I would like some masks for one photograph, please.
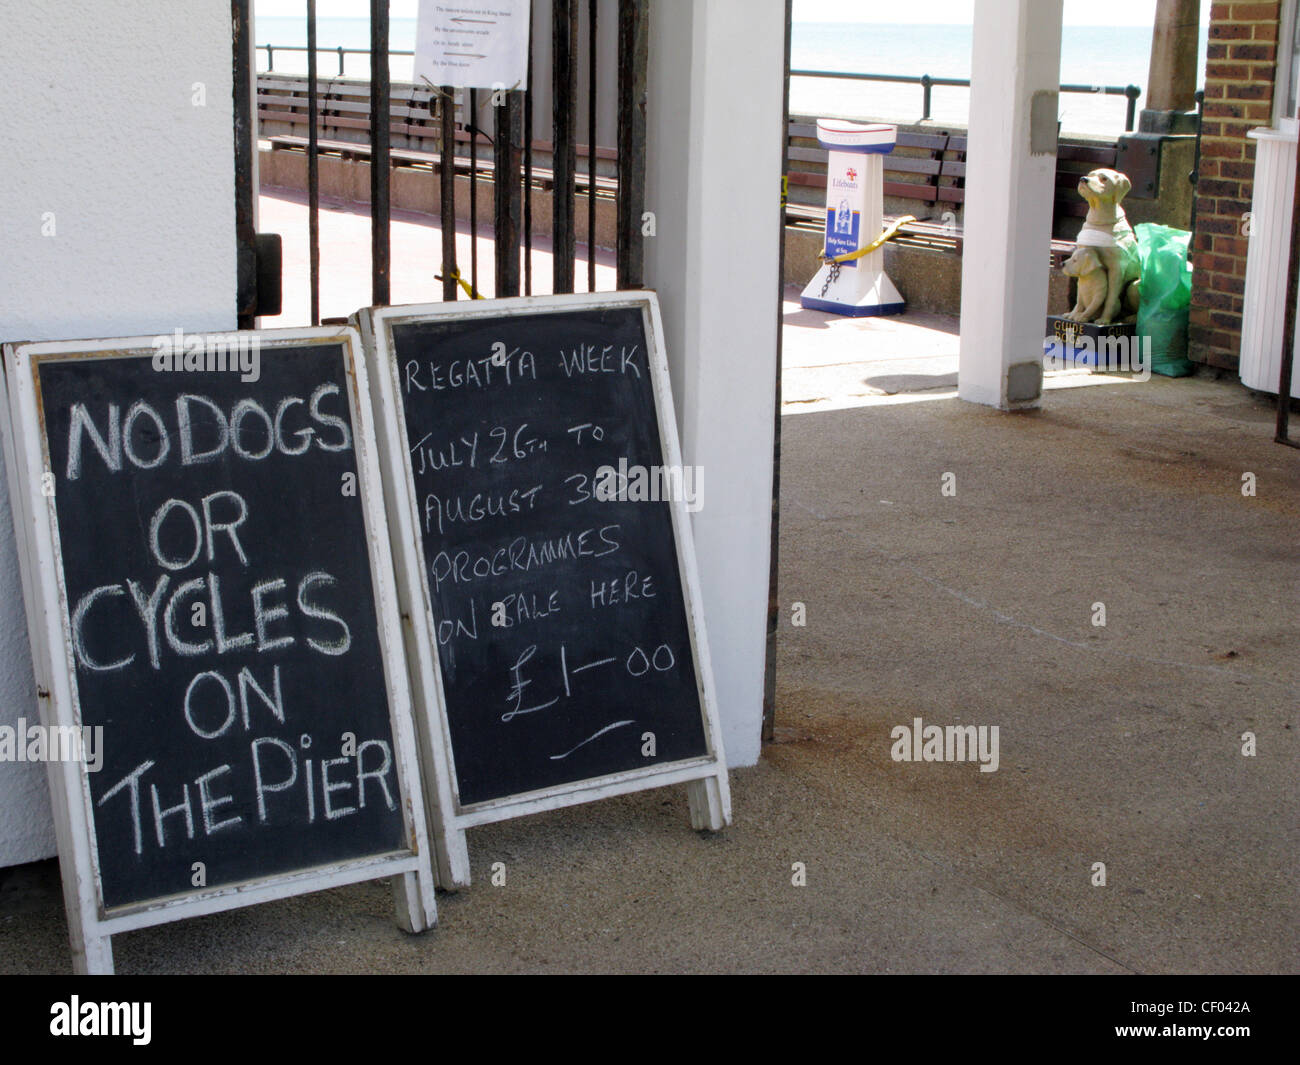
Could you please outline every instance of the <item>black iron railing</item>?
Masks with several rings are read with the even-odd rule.
[[[345,76],[346,55],[370,55],[370,49],[350,48],[339,46],[326,48],[318,47],[315,50],[317,54],[325,54],[338,55],[338,76]],[[265,50],[267,54],[267,73],[274,72],[274,60],[276,52],[297,53],[305,53],[309,51],[308,47],[267,44],[256,45],[258,50]],[[414,57],[414,51],[389,49],[389,56]]]
[[[801,77],[920,85],[923,95],[922,120],[929,120],[932,115],[932,94],[934,86],[968,88],[972,85],[969,79],[936,77],[926,74],[918,76],[794,69],[790,71],[791,77]],[[1119,86],[1107,85],[1095,86],[1064,84],[1060,86],[1061,93],[1115,96],[1127,97],[1126,127],[1124,131],[1130,132],[1135,128],[1137,103],[1142,94],[1142,89],[1137,85]]]
[[[479,139],[492,143],[493,234],[495,241],[495,296],[532,295],[533,107],[534,61],[530,45],[526,85],[494,95],[492,130],[479,128],[478,90],[431,87],[440,130],[438,153],[442,255],[435,278],[443,282],[443,299],[457,300],[463,287],[470,295],[478,295]],[[372,303],[385,306],[391,298],[392,128],[390,71],[380,57],[413,57],[414,51],[390,49],[389,0],[370,0],[370,48],[322,47],[316,43],[316,0],[307,0],[307,46],[258,44],[266,53],[267,73],[273,73],[277,53],[306,53],[307,73],[309,281],[312,325],[320,323],[320,128],[325,112],[318,61],[321,55],[337,55],[339,76],[345,76],[348,55],[367,55],[370,67],[369,122]],[[587,175],[587,287],[595,291],[596,198],[598,194],[596,128],[597,103],[596,28],[598,0],[586,0],[589,140],[583,153],[578,153],[578,68],[583,62],[577,29],[583,0],[553,0],[549,67],[536,74],[551,81],[555,103],[552,129],[551,224],[554,293],[575,292],[579,170]],[[649,0],[616,0],[618,27],[616,252],[618,289],[641,288],[644,258],[641,226],[646,165],[645,113]],[[468,135],[469,276],[461,275],[456,246],[457,100],[463,108],[463,132]],[[256,138],[236,128],[245,153],[237,165],[237,217],[252,220],[251,160]],[[249,27],[249,0],[234,0],[237,26]],[[237,40],[235,54],[247,65],[249,53]],[[235,86],[251,86],[252,78],[238,74]],[[542,27],[534,27],[530,16],[529,42]],[[254,113],[250,102],[235,114]]]
[[[929,120],[932,116],[933,88],[938,87],[970,88],[970,79],[947,78],[928,75],[902,75],[794,69],[789,72],[792,77],[801,77],[918,85],[922,90],[922,120]],[[1124,96],[1127,100],[1125,132],[1131,132],[1135,128],[1137,104],[1144,90],[1139,86],[1063,84],[1059,87],[1062,93],[1087,95]],[[338,59],[338,76],[345,76],[347,55],[369,55],[369,49],[338,47],[316,49],[317,53],[336,55]],[[267,53],[267,72],[274,72],[275,52],[306,53],[308,47],[265,44],[256,46]],[[408,50],[390,50],[390,56],[412,57],[415,52]]]

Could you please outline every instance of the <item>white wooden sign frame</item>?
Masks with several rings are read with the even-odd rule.
[[[85,762],[48,761],[47,766],[74,966],[77,973],[112,974],[111,935],[376,878],[392,877],[397,924],[407,932],[419,932],[436,925],[434,883],[411,710],[411,693],[403,656],[391,555],[387,538],[367,376],[360,335],[354,329],[333,327],[205,335],[230,339],[258,337],[262,358],[273,357],[277,348],[317,344],[342,347],[347,376],[353,385],[348,394],[358,474],[358,498],[363,508],[402,815],[409,848],[244,881],[112,908],[103,906],[91,797]],[[81,717],[54,496],[42,493],[43,477],[50,469],[38,372],[41,363],[83,359],[151,357],[156,351],[151,337],[4,344],[4,452],[42,724],[80,727]]]
[[[389,522],[407,641],[407,656],[419,717],[419,730],[430,820],[434,827],[435,871],[440,887],[450,890],[470,884],[471,874],[465,832],[475,826],[654,787],[685,783],[693,829],[718,831],[731,822],[731,801],[693,542],[685,500],[671,502],[672,524],[708,753],[703,756],[604,776],[468,805],[460,803],[441,675],[412,467],[392,335],[392,326],[408,322],[629,308],[641,312],[664,466],[681,466],[681,456],[658,302],[653,291],[632,291],[468,301],[366,309],[356,315],[370,362]]]

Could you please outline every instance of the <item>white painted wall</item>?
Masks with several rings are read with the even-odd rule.
[[[975,9],[963,265],[959,390],[960,398],[1001,408],[1036,405],[1037,399],[1022,404],[1008,401],[1007,382],[1011,368],[1037,361],[1041,367],[1049,280],[1048,261],[1056,163],[1055,152],[1036,154],[1031,151],[1030,120],[1031,102],[1036,92],[1058,92],[1061,48],[1062,0],[976,0]]]
[[[34,4],[26,0],[0,0],[0,67],[6,78],[0,128],[6,163],[0,168],[0,341],[41,340],[235,328],[235,257],[230,21],[228,0],[142,5],[136,0],[99,0],[84,4]],[[37,714],[9,502],[0,477],[0,725]],[[56,853],[42,766],[0,762],[0,867]],[[194,106],[196,83],[203,83],[205,106]]]
[[[646,284],[659,292],[685,462],[704,467],[704,504],[693,525],[726,754],[731,765],[753,765],[760,751],[768,581],[778,298],[784,25],[784,0],[657,0],[651,5],[646,209],[656,213],[657,235],[646,241]]]

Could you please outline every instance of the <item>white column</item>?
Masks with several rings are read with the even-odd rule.
[[[703,507],[692,520],[727,759],[733,765],[753,765],[759,756],[767,605],[778,302],[784,0],[660,0],[650,5],[646,210],[655,213],[656,236],[646,239],[645,283],[659,292],[685,462],[703,467]]]
[[[959,386],[960,398],[1005,409],[1036,406],[1041,392],[1041,365],[1048,299],[1048,261],[1053,205],[1063,0],[976,0],[966,197]]]

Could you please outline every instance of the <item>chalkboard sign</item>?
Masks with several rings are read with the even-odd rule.
[[[66,844],[88,861],[92,923],[101,934],[258,900],[351,881],[401,874],[406,926],[421,927],[433,918],[432,880],[420,794],[405,672],[364,373],[356,331],[334,329],[11,346],[5,353],[12,419],[9,466],[31,573],[26,586],[45,722],[76,730],[83,757],[57,767],[66,791]]]
[[[465,826],[669,782],[691,781],[693,816],[700,827],[720,828],[727,819],[727,790],[690,540],[689,514],[703,504],[704,473],[681,464],[654,297],[643,292],[373,310],[360,316],[385,421],[381,438],[403,609],[412,618],[408,644],[418,698],[430,712],[425,753],[453,821],[440,836],[439,877],[454,884],[469,880],[460,835]]]

